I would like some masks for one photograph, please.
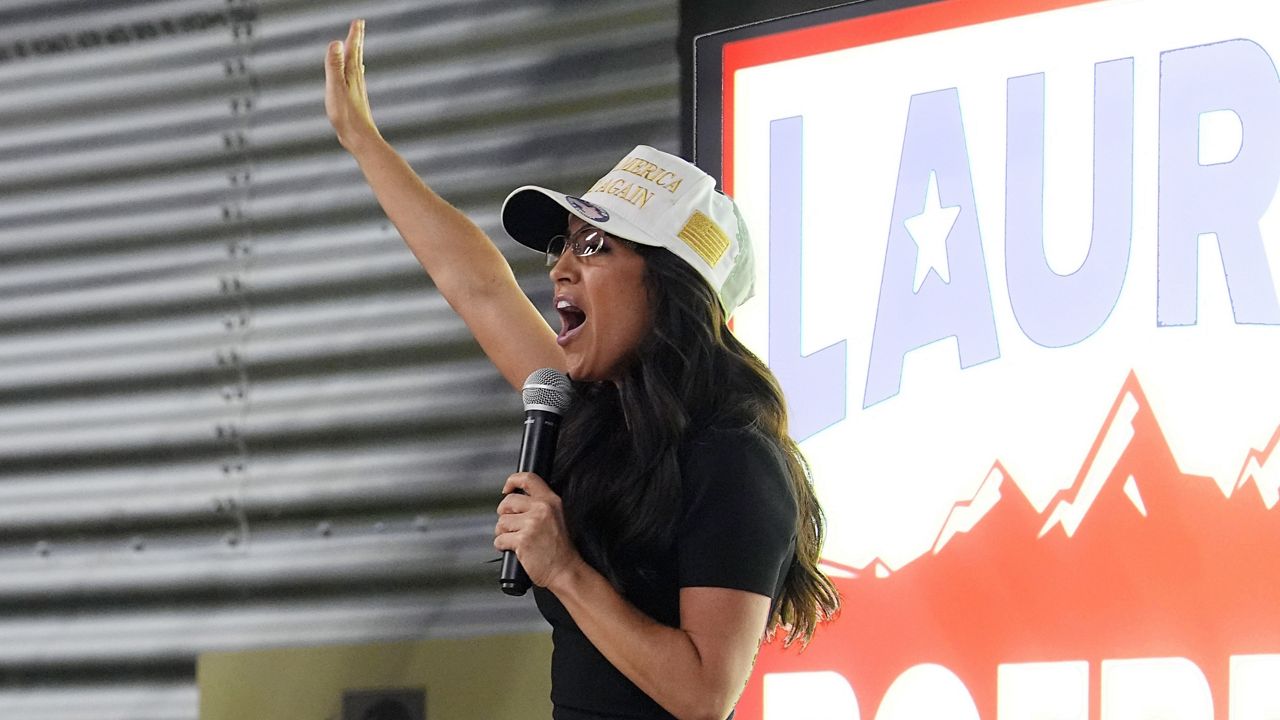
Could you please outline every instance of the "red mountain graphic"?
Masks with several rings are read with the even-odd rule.
[[[1042,514],[1036,511],[998,462],[973,500],[955,506],[931,552],[891,574],[864,569],[853,579],[836,579],[844,601],[840,618],[821,629],[807,650],[782,649],[779,641],[765,647],[739,707],[740,720],[760,719],[764,673],[837,670],[854,689],[862,718],[873,718],[890,684],[906,669],[925,662],[943,665],[964,681],[983,720],[995,720],[997,666],[1003,663],[1089,661],[1089,718],[1098,720],[1100,703],[1100,663],[1103,659],[1185,657],[1201,668],[1214,694],[1214,717],[1227,718],[1229,656],[1280,652],[1280,511],[1273,512],[1280,486],[1280,462],[1267,464],[1280,441],[1280,427],[1265,449],[1248,454],[1237,486],[1228,499],[1211,478],[1182,474],[1135,375],[1129,374],[1072,488],[1057,495]]]

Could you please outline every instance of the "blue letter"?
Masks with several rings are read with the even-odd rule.
[[[843,340],[806,356],[801,354],[802,290],[803,126],[802,116],[772,121],[770,130],[769,332],[768,349],[770,364],[788,401],[790,434],[799,442],[846,418],[847,353]]]
[[[1050,267],[1044,251],[1044,74],[1012,78],[1008,82],[1006,202],[1006,232],[1005,245],[1007,286],[1014,315],[1026,336],[1044,347],[1062,347],[1082,341],[1102,326],[1120,297],[1129,258],[1132,236],[1133,198],[1133,60],[1129,58],[1098,64],[1095,68],[1093,155],[1093,234],[1087,256],[1077,271],[1061,276]]]
[[[1159,164],[1159,200],[1157,322],[1161,325],[1196,325],[1198,290],[1198,235],[1216,233],[1235,321],[1240,324],[1280,324],[1280,311],[1258,223],[1273,200],[1280,178],[1280,83],[1270,56],[1255,43],[1244,39],[1165,52],[1161,58]],[[1202,113],[1229,109],[1238,115],[1244,132],[1240,152],[1231,162],[1208,165],[1199,164],[1199,120]]]
[[[953,88],[915,96],[910,103],[888,239],[864,397],[865,408],[899,393],[903,359],[909,351],[951,336],[956,336],[962,369],[999,357],[999,348],[978,224],[966,143],[957,90]],[[916,291],[917,241],[907,228],[906,221],[944,208],[959,208],[944,242],[948,280],[931,269]],[[925,208],[925,198],[936,175],[939,208]]]

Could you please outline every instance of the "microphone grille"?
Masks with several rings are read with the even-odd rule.
[[[560,415],[568,408],[572,399],[572,386],[566,374],[554,369],[546,368],[534,371],[527,379],[521,391],[525,410],[543,410]]]

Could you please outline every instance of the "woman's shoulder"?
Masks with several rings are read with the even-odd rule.
[[[789,557],[796,530],[797,502],[791,469],[778,442],[760,430],[749,426],[718,426],[699,431],[688,438],[681,466],[681,486],[683,505],[678,541],[683,548],[740,548],[744,538],[749,538],[753,548],[771,548]],[[776,591],[777,564],[767,567],[760,577],[768,577],[756,585],[724,585],[701,578],[687,583],[750,588],[769,596]],[[717,562],[726,562],[723,554],[712,553]],[[743,558],[756,557],[760,552],[745,553]]]
[[[780,445],[776,440],[769,437],[758,427],[748,424],[735,424],[720,422],[695,429],[686,436],[681,449],[683,454],[689,455],[713,452],[717,453],[722,452],[735,453],[764,451],[779,455],[781,451]]]
[[[758,492],[790,495],[790,468],[784,456],[781,444],[753,426],[719,424],[706,427],[690,434],[682,446],[680,463],[686,491],[696,492],[709,486],[730,485],[740,490],[753,488]]]

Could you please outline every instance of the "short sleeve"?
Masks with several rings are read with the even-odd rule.
[[[775,598],[795,550],[796,503],[785,462],[775,444],[748,430],[718,430],[703,433],[685,446],[681,464],[684,506],[677,541],[679,587],[711,586],[743,590]]]

